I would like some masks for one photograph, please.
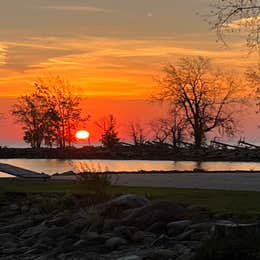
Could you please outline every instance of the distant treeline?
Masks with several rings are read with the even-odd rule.
[[[49,159],[111,159],[134,160],[136,159],[141,160],[168,160],[175,161],[179,160],[188,161],[190,160],[195,161],[260,161],[260,149],[250,149],[246,148],[238,149],[219,149],[211,147],[205,147],[199,150],[189,147],[184,147],[176,149],[173,149],[168,146],[160,146],[156,145],[133,146],[119,145],[112,151],[101,146],[97,147],[92,146],[88,146],[80,148],[73,148],[73,147],[64,149],[54,148],[42,148],[38,149],[26,148],[0,148],[0,158],[4,159],[7,158]]]

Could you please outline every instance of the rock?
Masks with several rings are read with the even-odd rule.
[[[22,241],[20,243],[21,247],[22,246],[32,247],[33,245],[34,243],[35,245],[35,237],[30,237],[26,239],[22,239]]]
[[[80,239],[89,240],[95,240],[99,238],[99,234],[96,232],[84,231],[84,229],[81,233],[80,237],[82,238]]]
[[[0,234],[3,233],[11,233],[16,234],[23,229],[27,228],[33,225],[33,224],[32,220],[28,220],[26,219],[21,222],[17,223],[16,223],[2,227],[0,229]]]
[[[15,248],[16,249],[18,244],[15,242],[11,240],[10,241],[8,240],[4,241],[2,241],[1,246],[5,248]]]
[[[102,233],[103,231],[103,223],[101,222],[96,222],[98,223],[94,223],[89,226],[88,231],[91,232],[95,232]]]
[[[160,209],[159,210],[155,209],[153,212],[152,219],[153,224],[155,222],[163,221],[168,223],[169,221],[169,216],[168,212]]]
[[[79,218],[77,219],[76,219],[69,223],[65,226],[65,229],[74,234],[80,233],[84,228],[89,226],[86,221],[85,219]]]
[[[191,240],[200,241],[204,241],[210,238],[209,233],[207,232],[196,232],[192,234],[191,235]]]
[[[168,249],[164,249],[157,248],[153,249],[152,249],[147,252],[146,252],[142,255],[143,259],[156,260],[160,259],[161,260],[165,260],[176,259],[176,258],[178,255],[176,251]]]
[[[100,239],[102,239],[102,241],[105,241],[115,236],[115,234],[111,233],[102,233],[104,234],[100,234]]]
[[[174,250],[178,252],[179,255],[188,254],[191,252],[191,248],[186,245],[185,245],[181,243],[182,244],[177,244],[174,246]]]
[[[39,244],[44,243],[49,244],[47,245],[51,244],[58,243],[56,242],[64,238],[65,232],[64,228],[63,227],[59,227],[53,226],[49,228],[48,228],[41,233],[41,236],[40,236],[38,241],[37,241]]]
[[[195,234],[195,230],[191,229],[189,230],[184,232],[180,234],[175,238],[178,240],[191,240],[191,236],[194,232]]]
[[[75,242],[75,239],[69,238],[68,239],[64,239],[60,241],[59,242],[58,247],[60,250],[58,251],[66,253],[71,251]]]
[[[259,234],[259,224],[255,223],[251,224],[239,224],[228,221],[220,221],[216,223],[215,223],[213,232],[215,233],[213,234],[216,238],[220,238],[220,239],[226,236],[243,236],[248,235],[252,236],[253,235],[257,235],[258,232]]]
[[[188,220],[182,220],[180,221],[176,221],[168,223],[167,228],[167,232],[169,236],[174,236],[179,234],[185,230],[186,228],[192,224],[192,222]]]
[[[154,223],[163,220],[166,224],[174,220],[178,220],[183,219],[186,215],[186,210],[182,207],[175,203],[170,201],[162,201],[158,200],[160,201],[154,201],[149,205],[131,210],[128,211],[128,216],[123,219],[122,218],[122,222],[126,223],[129,225],[138,227],[140,229],[144,230],[146,229]],[[159,218],[162,217],[162,219]]]
[[[43,231],[47,229],[47,226],[46,228],[45,223],[42,223],[38,225],[27,229],[22,235],[21,237],[24,239],[34,236],[38,235],[43,232]]]
[[[4,242],[9,241],[15,241],[16,239],[16,238],[13,234],[9,233],[3,233],[1,234],[0,235],[0,244],[2,245]]]
[[[73,244],[73,248],[74,250],[78,250],[88,246],[88,241],[83,239],[81,239]]]
[[[191,229],[201,232],[206,232],[208,231],[212,228],[213,224],[213,223],[208,222],[204,222],[202,223],[198,223],[190,225],[186,228],[187,231]]]
[[[13,203],[9,205],[9,210],[12,211],[18,211],[19,210],[19,206],[15,203]]]
[[[39,206],[37,207],[35,206],[31,208],[29,212],[29,213],[31,216],[34,215],[39,215],[42,211],[41,207]]]
[[[150,201],[144,197],[136,195],[129,194],[127,195],[123,195],[109,201],[108,202],[97,205],[96,207],[100,212],[103,215],[116,215],[121,212],[127,209],[137,208],[140,207],[145,206],[150,204]]]
[[[145,233],[142,231],[137,231],[133,234],[132,239],[132,241],[135,243],[141,243],[144,241],[144,237]]]
[[[194,259],[195,255],[195,253],[191,253],[187,254],[184,254],[176,258],[176,260],[190,260]]]
[[[162,234],[166,232],[166,225],[165,223],[160,221],[161,222],[156,222],[151,225],[151,226],[146,229],[147,232],[150,232],[156,234]]]
[[[23,204],[25,205],[22,205],[21,210],[22,213],[24,214],[28,212],[29,210],[29,206],[27,204]]]
[[[176,240],[167,236],[168,235],[163,234],[150,243],[150,246],[155,247],[171,247],[175,246],[176,242]]]
[[[156,235],[152,233],[148,232],[144,232],[144,244],[149,245],[155,241],[156,237]]]
[[[123,239],[131,240],[132,237],[135,232],[139,230],[138,229],[134,227],[128,226],[118,226],[120,227],[116,227],[113,231],[113,233],[120,237],[125,238]]]
[[[129,255],[131,256],[126,256],[115,259],[117,260],[142,260],[142,258],[140,256],[136,255]]]
[[[120,224],[118,220],[114,219],[105,219],[103,225],[103,232],[108,232],[112,231],[114,227],[118,226]]]
[[[69,216],[62,214],[63,215],[58,215],[54,217],[48,221],[47,220],[47,224],[51,225],[62,226],[66,225],[70,221]]]
[[[105,247],[109,249],[109,250],[113,250],[123,245],[127,245],[127,244],[126,240],[120,237],[115,237],[108,239],[105,243]]]

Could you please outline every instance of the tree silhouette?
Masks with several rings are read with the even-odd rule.
[[[172,145],[174,149],[178,148],[184,140],[185,135],[187,135],[188,130],[187,132],[188,123],[184,115],[183,111],[181,107],[177,108],[174,104],[173,106],[171,106],[168,112],[168,116],[166,117],[159,118],[151,121],[150,124],[153,133],[153,137],[156,142],[163,143],[167,142],[168,143]]]
[[[260,0],[218,0],[215,4],[211,5],[211,9],[210,14],[208,20],[213,29],[215,29],[217,33],[218,39],[225,43],[224,36],[226,33],[235,32],[239,32],[243,31],[247,32],[247,45],[251,51],[256,49],[260,51]]]
[[[159,82],[159,90],[155,96],[156,100],[168,101],[174,106],[181,110],[193,136],[196,148],[200,148],[205,140],[206,134],[216,129],[228,135],[234,135],[236,128],[236,122],[234,114],[235,110],[231,105],[233,105],[239,102],[238,96],[239,88],[237,83],[231,76],[227,76],[213,69],[209,59],[202,57],[186,57],[180,59],[176,65],[170,64],[164,68],[164,76]]]
[[[130,132],[130,136],[135,146],[143,145],[147,141],[147,137],[146,137],[144,128],[142,127],[140,123],[136,123],[132,122],[129,124]]]
[[[83,118],[81,117],[80,98],[72,93],[72,88],[68,82],[58,76],[51,76],[43,78],[39,78],[34,85],[34,91],[28,95],[19,97],[17,102],[13,107],[12,113],[17,119],[17,121],[23,124],[23,129],[25,132],[24,138],[25,142],[30,143],[32,147],[39,148],[43,143],[48,146],[56,145],[60,148],[64,149],[68,143],[70,147],[74,139],[73,132],[81,122],[87,120],[89,117]]]
[[[100,140],[103,146],[111,150],[112,150],[116,147],[115,146],[119,144],[119,139],[117,130],[117,122],[114,116],[112,114],[104,118],[99,122],[96,123],[98,127],[102,130],[101,138]]]
[[[22,123],[24,132],[24,141],[30,144],[32,148],[40,148],[45,138],[49,138],[47,137],[54,134],[49,127],[50,127],[50,122],[52,122],[52,118],[49,112],[49,108],[46,104],[44,99],[36,93],[32,93],[31,95],[26,95],[19,97],[16,104],[12,108],[12,115],[16,117],[17,122]]]

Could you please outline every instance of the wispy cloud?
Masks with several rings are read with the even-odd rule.
[[[48,6],[42,6],[39,8],[45,9],[61,11],[74,12],[86,12],[103,13],[107,13],[116,12],[116,10],[106,9],[101,8],[92,6],[84,5],[50,5]]]
[[[6,53],[7,49],[6,51],[6,46],[0,43],[0,65],[6,64],[6,62],[7,56],[6,58]]]
[[[233,21],[226,24],[225,23],[225,28],[229,29],[233,29],[238,30],[242,28],[240,27],[248,28],[246,27],[251,27],[260,24],[260,16],[254,16],[256,17],[251,17],[239,19],[233,20]]]
[[[6,75],[5,82],[0,82],[0,95],[12,96],[13,95],[23,93],[25,89],[31,86],[31,82],[39,75],[51,72],[55,74],[63,75],[67,78],[74,84],[82,88],[81,95],[104,95],[110,93],[116,96],[123,94],[134,97],[145,97],[154,84],[153,78],[160,75],[162,67],[168,62],[175,62],[178,57],[189,55],[205,55],[213,59],[218,65],[227,67],[227,65],[243,68],[252,63],[252,59],[241,59],[241,46],[239,43],[235,49],[231,51],[225,50],[220,51],[216,46],[206,41],[202,41],[200,37],[192,37],[192,41],[187,39],[183,40],[178,40],[170,38],[144,39],[129,39],[83,36],[78,38],[70,37],[47,37],[43,38],[31,37],[24,41],[8,41],[0,43],[0,66],[2,59],[2,65],[0,68],[0,74]],[[13,86],[13,88],[5,86]]]

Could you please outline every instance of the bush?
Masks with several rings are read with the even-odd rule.
[[[78,182],[86,186],[86,189],[92,191],[97,195],[98,195],[102,196],[106,194],[108,187],[110,187],[112,182],[112,177],[109,173],[107,169],[103,172],[100,166],[100,165],[95,166],[86,164],[82,164],[77,168],[81,170],[76,175]]]

